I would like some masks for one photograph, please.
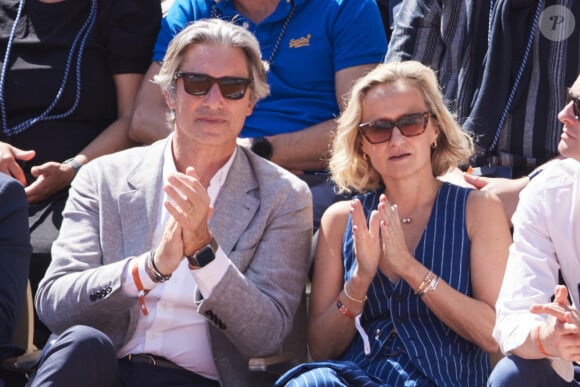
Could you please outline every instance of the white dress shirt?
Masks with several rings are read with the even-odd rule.
[[[136,329],[133,335],[117,353],[118,358],[133,354],[147,353],[165,357],[184,368],[211,379],[218,379],[218,374],[213,358],[207,321],[197,310],[194,300],[196,285],[203,296],[208,297],[215,286],[223,276],[231,262],[220,247],[213,262],[198,270],[189,270],[188,261],[184,259],[168,281],[163,283],[154,283],[145,271],[145,259],[138,260],[139,275],[144,287],[150,290],[145,299],[148,312],[147,316],[140,313]],[[208,193],[213,205],[225,180],[235,156],[235,151],[228,161],[211,179]],[[161,201],[153,240],[148,248],[152,249],[158,246],[170,215],[162,203],[171,199],[164,193]],[[172,141],[168,141],[164,156],[163,171],[163,181],[167,181],[169,174],[176,171],[171,147]],[[137,297],[138,291],[131,274],[132,260],[125,268],[122,287],[127,294]]]
[[[579,307],[580,275],[580,163],[572,158],[556,162],[537,176],[520,194],[520,200],[512,221],[514,225],[514,237],[501,290],[496,305],[497,317],[493,335],[498,342],[503,353],[507,354],[524,343],[531,330],[547,320],[547,316],[529,313],[529,308],[534,303],[549,303],[555,287],[558,283],[558,272],[560,268],[575,308]],[[572,364],[556,358],[551,365],[563,376],[572,377]]]

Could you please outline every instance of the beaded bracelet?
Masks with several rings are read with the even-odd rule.
[[[337,298],[337,302],[336,305],[338,309],[342,314],[348,318],[353,320],[355,319],[355,315],[341,302],[339,298]]]
[[[349,281],[345,282],[343,289],[344,293],[349,300],[362,304],[363,304],[367,299],[366,295],[363,300],[357,299],[355,298],[350,295],[349,294],[347,290],[347,286],[349,282],[347,282]]]

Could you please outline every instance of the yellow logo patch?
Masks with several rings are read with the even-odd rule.
[[[289,48],[297,48],[310,46],[310,44],[311,34],[307,34],[306,36],[301,38],[295,39],[291,39],[289,43]]]

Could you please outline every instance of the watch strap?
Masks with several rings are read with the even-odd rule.
[[[215,259],[215,255],[218,249],[218,245],[216,240],[212,236],[211,240],[196,251],[191,255],[186,257],[188,260],[190,265],[195,268],[200,268],[205,266],[211,262]]]
[[[73,157],[74,158],[70,158],[62,162],[62,164],[65,164],[70,165],[74,168],[75,172],[75,174],[78,173],[82,166],[82,164],[77,160]]]

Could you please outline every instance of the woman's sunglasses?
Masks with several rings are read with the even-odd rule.
[[[217,84],[223,97],[232,100],[238,100],[244,97],[248,87],[252,83],[251,79],[236,77],[229,77],[215,78],[205,74],[186,72],[175,72],[174,80],[181,78],[183,79],[184,90],[189,94],[195,96],[204,96],[209,92],[213,84]]]
[[[384,119],[380,119],[370,122],[361,123],[358,127],[359,130],[366,140],[373,144],[383,143],[390,140],[392,137],[393,128],[397,127],[403,136],[410,137],[416,136],[425,132],[431,112],[424,112],[420,113],[414,113],[405,115],[394,121]]]
[[[573,113],[577,120],[580,120],[580,98],[572,96],[569,91],[568,91],[566,95],[566,102],[565,106],[566,106],[571,102],[573,102]]]

